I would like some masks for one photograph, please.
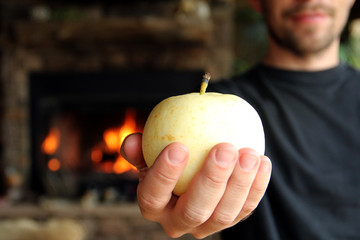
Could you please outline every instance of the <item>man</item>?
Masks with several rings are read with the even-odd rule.
[[[338,62],[339,38],[355,0],[249,0],[253,7],[264,15],[269,32],[269,47],[267,53],[260,64],[242,76],[212,86],[212,90],[236,94],[244,98],[256,108],[262,119],[265,129],[267,157],[259,155],[251,149],[236,150],[231,144],[221,143],[212,149],[201,171],[192,183],[192,188],[179,198],[171,195],[171,191],[187,159],[188,153],[186,147],[178,143],[171,144],[160,154],[154,166],[149,169],[145,166],[141,154],[141,134],[132,135],[127,138],[122,148],[122,154],[140,170],[140,181],[138,191],[139,205],[143,214],[147,218],[161,223],[165,231],[174,238],[188,232],[199,238],[221,230],[224,239],[269,239],[273,240],[288,239],[360,239],[360,138],[360,73],[343,63]],[[272,178],[265,196],[262,198],[270,178],[270,172],[273,167]],[[253,215],[246,219],[255,208]],[[220,166],[218,162],[227,162]]]

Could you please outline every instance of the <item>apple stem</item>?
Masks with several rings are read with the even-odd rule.
[[[200,95],[203,95],[205,92],[208,85],[208,83],[211,77],[210,73],[205,73],[203,76],[203,78],[201,84],[200,91]]]

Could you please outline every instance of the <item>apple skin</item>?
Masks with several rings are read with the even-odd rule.
[[[204,94],[192,93],[170,97],[162,101],[154,107],[145,123],[142,140],[143,157],[150,168],[162,150],[169,144],[175,142],[180,142],[189,148],[189,160],[173,192],[174,194],[179,196],[185,192],[193,177],[199,170],[212,147],[219,143],[226,142],[230,143],[239,149],[246,147],[254,149],[260,154],[264,154],[265,144],[265,138],[261,120],[255,109],[248,103],[240,97],[230,94],[224,94],[209,92]]]

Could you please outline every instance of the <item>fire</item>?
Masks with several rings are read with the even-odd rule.
[[[109,174],[112,173],[113,169],[113,163],[111,162],[105,162],[103,163],[102,163],[101,167],[102,171]]]
[[[51,155],[55,153],[59,146],[60,140],[60,131],[58,128],[54,127],[52,127],[49,132],[42,144],[41,148],[43,153],[48,154],[46,155]]]
[[[103,156],[103,152],[99,149],[93,149],[91,153],[91,160],[95,163],[100,163],[102,160]]]
[[[140,132],[144,129],[136,122],[136,113],[134,109],[129,109],[125,112],[124,123],[120,126],[107,129],[103,132],[103,140],[91,148],[90,157],[93,166],[100,171],[106,173],[112,173],[121,174],[125,172],[137,170],[120,155],[120,147],[126,136],[135,132]],[[64,161],[63,156],[57,152],[59,148],[61,135],[59,127],[52,127],[43,142],[42,141],[41,149],[44,154],[48,155],[50,159],[47,166],[50,171],[57,171],[61,168],[67,166]]]
[[[61,165],[60,161],[58,159],[54,158],[53,158],[49,160],[48,164],[48,168],[52,171],[58,171],[60,169]]]
[[[134,110],[130,109],[126,111],[125,116],[124,124],[121,127],[108,129],[104,132],[103,137],[104,140],[106,144],[107,148],[110,152],[119,152],[120,150],[121,145],[126,136],[137,131],[138,129],[136,122],[136,113]]]
[[[101,162],[103,157],[103,152],[98,149],[93,149],[91,153],[91,158],[94,163],[101,163],[102,166],[100,167],[104,172],[109,173],[113,172],[117,174],[121,174],[128,171],[137,169],[130,164],[126,160],[120,156],[120,148],[122,143],[126,137],[128,135],[132,133],[142,131],[142,128],[137,125],[136,120],[136,112],[132,109],[128,109],[125,114],[124,122],[122,126],[108,129],[104,131],[103,136],[103,140],[106,146],[104,151],[107,153],[114,154],[114,152],[117,156],[114,163],[108,162]]]

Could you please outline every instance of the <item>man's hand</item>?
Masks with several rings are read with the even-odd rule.
[[[246,148],[238,150],[232,145],[228,143],[220,143],[211,150],[202,168],[192,181],[186,193],[178,197],[171,193],[188,160],[189,153],[187,147],[179,143],[173,143],[167,146],[160,154],[152,167],[148,168],[143,158],[141,147],[142,134],[131,134],[125,140],[121,149],[121,155],[137,168],[140,172],[137,196],[140,209],[144,217],[150,220],[159,222],[169,236],[175,238],[187,233],[191,234],[197,238],[203,238],[211,234],[234,225],[248,216],[257,206],[264,194],[270,179],[271,171],[271,162],[267,157],[258,155],[254,150]]]

